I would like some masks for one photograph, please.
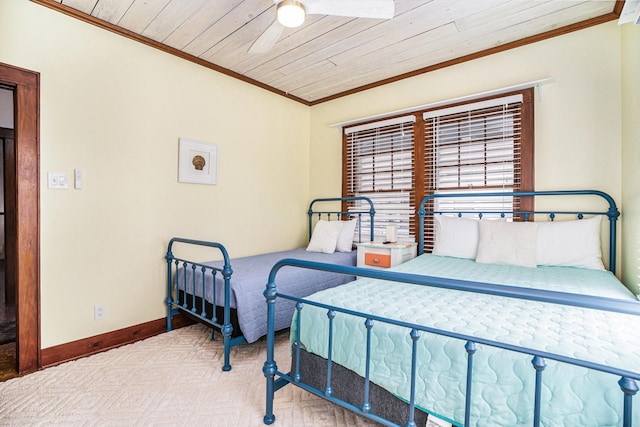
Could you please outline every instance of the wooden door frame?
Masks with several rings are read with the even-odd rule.
[[[35,371],[41,368],[40,313],[40,207],[39,199],[40,181],[39,167],[40,79],[39,73],[0,63],[0,84],[14,91],[15,156],[15,184],[6,190],[15,198],[15,252],[11,262],[15,266],[16,292],[17,345],[16,350],[17,371],[22,374]]]

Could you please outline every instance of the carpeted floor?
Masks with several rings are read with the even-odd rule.
[[[222,372],[222,340],[211,341],[209,330],[200,325],[194,325],[115,349],[0,383],[0,425],[5,426],[156,426],[262,426],[265,406],[265,381],[261,370],[266,357],[266,346],[264,341],[238,346],[231,351],[231,372]],[[363,426],[376,425],[335,405],[330,404],[296,387],[290,385],[276,392],[274,407],[276,418],[275,426]],[[288,334],[282,333],[277,336],[276,360],[281,370],[289,366]]]

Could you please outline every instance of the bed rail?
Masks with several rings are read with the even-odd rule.
[[[276,284],[277,273],[283,267],[287,266],[320,270],[400,282],[508,297],[629,314],[640,317],[640,303],[636,302],[551,291],[494,285],[476,282],[452,280],[443,278],[372,269],[333,265],[292,259],[284,259],[275,265],[271,271],[265,292],[268,314],[267,357],[262,371],[266,379],[266,412],[263,420],[265,424],[272,424],[275,420],[273,403],[275,391],[290,383],[294,384],[316,395],[384,425],[397,425],[374,414],[367,399],[369,383],[368,371],[371,357],[371,330],[378,322],[406,328],[413,344],[412,353],[411,391],[406,426],[417,426],[414,420],[416,367],[416,343],[420,338],[420,332],[437,334],[460,340],[463,344],[468,355],[465,410],[465,426],[470,425],[471,407],[471,383],[474,355],[479,344],[531,355],[532,368],[535,372],[534,427],[539,426],[542,407],[541,396],[541,382],[547,360],[554,360],[617,376],[623,402],[623,427],[632,427],[632,398],[637,392],[640,372],[634,372],[535,349],[488,340],[457,333],[390,319],[319,303],[309,300],[279,293]],[[277,298],[295,301],[299,312],[306,305],[316,306],[327,310],[327,319],[329,323],[327,373],[327,384],[324,391],[306,384],[299,374],[299,366],[293,366],[291,372],[283,372],[278,369],[274,356],[275,332],[272,326],[275,306]],[[364,380],[364,397],[359,407],[332,396],[332,365],[333,331],[332,324],[337,312],[362,318],[367,330],[367,347],[361,350],[366,356],[367,373]],[[300,328],[298,324],[297,329],[299,335]],[[300,360],[298,352],[296,360]]]
[[[616,223],[620,213],[613,198],[605,192],[594,190],[558,190],[552,191],[507,192],[455,193],[432,194],[425,197],[420,203],[418,212],[419,216],[419,239],[418,254],[424,253],[425,219],[428,215],[453,213],[459,216],[466,214],[473,214],[481,217],[488,214],[495,214],[503,217],[507,215],[520,215],[526,221],[530,220],[533,215],[545,214],[553,221],[558,215],[574,215],[581,220],[584,215],[602,215],[607,217],[609,221],[609,243],[608,247],[609,263],[609,270],[615,274],[616,262]],[[518,198],[527,197],[534,197],[538,198],[543,196],[594,196],[603,199],[607,205],[607,210],[568,210],[564,209],[552,210],[504,210],[500,209],[488,210],[426,210],[427,203],[441,199],[471,198],[508,197]]]
[[[227,250],[221,243],[179,238],[172,238],[169,243],[165,257],[167,264],[167,324],[166,331],[172,331],[172,315],[184,312],[220,329],[224,339],[224,362],[222,370],[227,371],[231,370],[230,359],[230,348],[243,340],[236,337],[237,342],[232,342],[231,334],[233,330],[230,318],[230,281],[232,270],[229,256]],[[219,251],[224,261],[223,268],[218,268],[173,256],[173,245],[176,243],[213,248]],[[213,279],[214,293],[214,306],[216,305],[215,278],[219,274],[224,278],[224,308],[223,323],[219,322],[214,309],[209,317],[205,309],[205,281],[207,275],[211,275]],[[191,294],[184,293],[184,299],[181,303],[173,297],[178,295],[178,288],[181,280],[185,291],[190,285],[192,290]],[[198,288],[200,289],[201,301],[200,308],[197,307],[196,298]],[[196,270],[200,270],[202,281],[197,280]],[[191,269],[192,274],[188,278],[187,269]],[[191,299],[191,309],[186,303]],[[177,273],[181,267],[182,275]]]

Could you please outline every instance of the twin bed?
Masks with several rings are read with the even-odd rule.
[[[351,266],[356,266],[356,252],[352,250],[354,241],[373,240],[375,210],[372,201],[365,197],[315,199],[311,202],[307,213],[308,221],[309,245],[304,248],[232,259],[224,245],[220,243],[178,238],[170,239],[165,257],[167,264],[167,332],[172,329],[173,316],[182,313],[221,332],[224,340],[224,371],[231,370],[230,351],[235,345],[254,342],[267,333],[267,318],[263,293],[270,269],[278,261],[284,258],[296,258],[315,262]],[[279,286],[288,293],[301,297],[351,281],[355,276],[313,270],[285,269],[280,275]],[[289,328],[294,304],[283,302],[274,314],[273,329],[278,330]],[[340,209],[332,209],[337,203],[361,206],[344,212]],[[222,258],[216,261],[194,261],[196,254],[209,259]],[[362,223],[370,224],[369,230],[363,230]]]
[[[290,383],[385,425],[423,426],[435,419],[442,424],[485,426],[579,426],[640,425],[640,409],[634,397],[640,377],[640,301],[615,278],[617,208],[611,197],[599,191],[550,191],[507,194],[516,198],[535,197],[536,206],[546,206],[566,195],[579,209],[540,209],[534,212],[481,212],[474,210],[438,211],[439,202],[464,195],[430,195],[420,206],[420,249],[418,258],[386,271],[289,258],[278,261],[270,272],[265,294],[268,314],[267,355],[263,371],[266,378],[266,424],[274,423],[273,401],[276,390]],[[281,274],[286,268],[338,273],[359,279],[302,298],[280,287]],[[295,305],[291,327],[292,360],[279,362],[291,371],[280,371],[274,357],[274,336],[280,304]],[[425,223],[435,224],[435,243],[425,251]],[[610,267],[605,271],[600,246],[602,228],[608,230],[608,251],[604,260]],[[473,194],[473,199],[505,196],[497,193]],[[582,208],[596,203],[600,208]]]

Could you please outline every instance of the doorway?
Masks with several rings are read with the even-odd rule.
[[[4,216],[5,232],[4,259],[5,283],[12,284],[13,295],[9,294],[9,298],[14,300],[16,327],[16,371],[20,374],[35,371],[41,367],[40,350],[40,265],[39,200],[39,73],[0,63],[0,87],[13,93],[14,130],[12,135],[6,134],[2,137],[5,169],[4,197],[5,205]]]
[[[5,181],[15,182],[15,172],[12,165],[5,165],[5,159],[10,160],[14,158],[13,151],[15,136],[13,114],[13,92],[0,87],[0,380],[8,379],[17,376],[16,352],[16,332],[15,287],[14,277],[11,273],[7,274],[6,265],[6,245],[5,241],[6,229],[5,219],[7,210],[14,211],[14,206],[8,206],[5,202],[5,189],[4,185]],[[5,172],[11,176],[5,177]],[[13,214],[9,214],[10,219]]]

